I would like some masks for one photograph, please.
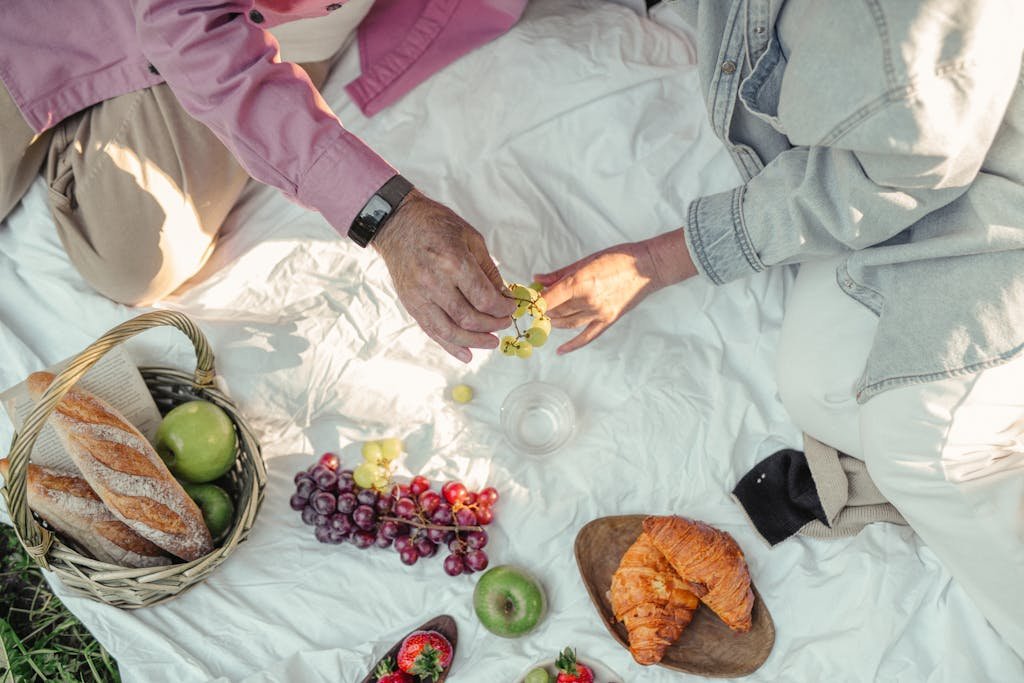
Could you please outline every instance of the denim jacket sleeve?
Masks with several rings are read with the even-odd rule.
[[[690,253],[701,272],[718,285],[762,270],[767,266],[797,262],[864,249],[886,241],[962,195],[980,171],[1017,83],[1021,59],[1021,39],[1016,35],[918,70],[882,83],[877,92],[862,91],[859,107],[838,111],[826,88],[814,87],[815,73],[787,73],[785,77],[808,83],[799,102],[778,102],[779,117],[772,120],[796,146],[778,155],[745,184],[730,191],[701,198],[690,203],[685,232]],[[862,87],[864,81],[855,77],[844,83],[841,65],[830,73],[833,89]],[[867,59],[866,55],[851,55],[846,60]]]
[[[394,174],[395,170],[357,137],[345,129],[300,68],[277,60],[277,41],[248,18],[252,2],[234,0],[214,4],[204,0],[131,0],[140,42],[145,53],[189,113],[211,129],[255,179],[278,188],[291,199],[319,211],[342,236],[367,199]]]

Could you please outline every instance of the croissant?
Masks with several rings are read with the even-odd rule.
[[[624,623],[628,633],[631,653],[638,664],[649,665],[660,661],[667,647],[677,640],[691,620],[699,604],[698,596],[691,592],[689,584],[682,580],[646,533],[641,533],[638,539],[624,554],[611,582],[610,597],[615,618]]]
[[[730,535],[701,522],[675,516],[651,516],[643,521],[644,530],[682,579],[703,587],[700,599],[734,631],[747,632],[751,629],[754,597],[748,569],[742,551]]]

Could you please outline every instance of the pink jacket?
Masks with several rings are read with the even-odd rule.
[[[4,0],[0,15],[0,77],[31,127],[43,132],[70,115],[100,101],[166,81],[186,110],[213,130],[255,179],[281,189],[290,199],[317,210],[343,235],[364,203],[396,171],[356,136],[346,131],[298,66],[277,61],[277,42],[263,29],[292,19],[324,15],[344,3],[311,0]],[[444,65],[507,30],[520,17],[527,0],[378,0],[358,31],[363,74],[346,89],[367,115],[379,111]]]

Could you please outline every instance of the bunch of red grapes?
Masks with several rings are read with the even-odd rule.
[[[394,484],[387,491],[357,486],[351,469],[342,469],[337,455],[326,453],[309,469],[298,472],[294,478],[296,489],[290,500],[290,506],[301,514],[303,522],[314,527],[314,535],[320,543],[341,544],[347,541],[361,549],[393,547],[399,554],[402,562],[409,565],[447,549],[444,565],[445,573],[454,576],[485,570],[489,563],[485,549],[489,534],[482,528],[493,521],[493,505],[498,501],[498,492],[491,486],[474,493],[458,481],[448,481],[438,490],[432,489],[430,482],[424,476],[416,476],[407,484]]]

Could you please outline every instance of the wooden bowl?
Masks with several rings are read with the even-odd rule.
[[[375,672],[382,661],[389,658],[397,662],[397,655],[403,641],[414,631],[436,631],[443,635],[450,642],[453,652],[453,661],[457,646],[458,635],[456,622],[450,615],[440,615],[428,621],[402,636],[385,655],[378,659],[361,683],[376,683],[377,679]],[[436,681],[440,683],[446,680],[451,668],[450,664]],[[424,681],[429,679],[418,679]]]
[[[762,596],[751,582],[755,598],[752,614],[752,628],[746,633],[735,633],[702,603],[694,614],[694,618],[676,642],[668,647],[659,665],[666,668],[707,677],[733,678],[748,675],[758,669],[771,652],[776,637],[773,622]],[[628,635],[624,625],[615,619],[608,594],[612,577],[627,549],[636,541],[643,529],[641,524],[648,515],[626,515],[600,518],[585,525],[578,534],[575,543],[575,556],[585,586],[605,626],[615,640],[628,650]]]

